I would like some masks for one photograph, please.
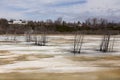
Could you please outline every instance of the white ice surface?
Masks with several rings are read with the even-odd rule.
[[[19,36],[18,38],[17,36],[17,40],[21,41],[21,42],[16,44],[14,43],[9,43],[11,44],[6,43],[4,44],[0,43],[0,50],[7,50],[14,54],[12,55],[10,55],[0,56],[0,59],[4,58],[8,58],[8,59],[12,57],[18,56],[20,54],[48,54],[55,55],[55,57],[50,58],[40,59],[33,61],[20,61],[12,64],[0,65],[0,73],[17,72],[34,72],[32,71],[39,72],[84,72],[95,71],[100,70],[105,68],[89,66],[84,66],[83,62],[78,65],[72,61],[65,58],[64,59],[64,55],[68,54],[71,55],[70,50],[71,52],[73,47],[72,44],[74,43],[65,43],[61,44],[52,42],[51,41],[52,39],[56,40],[58,39],[62,39],[67,40],[75,38],[72,36],[49,36],[48,42],[49,41],[52,43],[48,43],[47,46],[36,46],[31,44],[33,43],[28,43],[24,42],[25,40],[23,36]],[[100,52],[93,49],[98,49],[100,43],[101,37],[95,37],[95,35],[93,39],[93,36],[89,36],[85,37],[85,43],[84,43],[82,48],[82,52],[86,54],[80,54],[83,55],[92,55],[94,54],[95,56],[102,55],[107,55],[105,54]],[[115,50],[117,50],[117,51],[113,53],[108,53],[111,55],[120,55],[120,40],[118,36],[117,42],[119,42],[115,44]],[[4,40],[4,36],[0,36],[1,41],[3,41]],[[30,68],[36,68],[36,70],[27,70]],[[87,64],[86,62],[85,64]],[[62,56],[59,56],[60,55]]]

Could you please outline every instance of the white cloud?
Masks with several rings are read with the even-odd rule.
[[[101,17],[106,18],[112,20],[120,19],[117,17],[120,17],[120,0],[1,0],[0,5],[1,3],[0,11],[0,17],[13,18],[20,18],[31,19],[38,20],[51,18],[54,19],[58,17],[62,17],[66,20],[68,21],[85,20],[86,18],[93,17]],[[73,4],[68,5],[65,3],[73,3],[78,2],[80,1],[86,1],[85,3]],[[57,5],[61,5],[62,6],[57,6]],[[63,4],[65,5],[62,5]]]

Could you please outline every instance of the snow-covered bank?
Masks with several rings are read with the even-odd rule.
[[[13,43],[15,42],[5,42],[3,36],[0,36],[0,51],[7,51],[11,54],[1,55],[0,56],[0,61],[1,59],[4,63],[4,58],[5,60],[9,60],[9,59],[13,61],[13,63],[9,63],[2,65],[0,65],[0,73],[19,72],[49,72],[59,73],[82,72],[87,72],[103,70],[111,69],[111,67],[103,67],[105,65],[109,65],[113,64],[113,65],[112,69],[117,66],[117,69],[120,65],[119,66],[120,59],[114,60],[110,59],[109,61],[107,60],[103,60],[102,62],[101,58],[99,61],[94,60],[96,61],[74,61],[70,59],[66,58],[69,57],[74,57],[74,56],[71,52],[73,48],[73,42],[74,36],[58,35],[60,36],[48,36],[48,41],[47,46],[37,46],[33,44],[33,42],[30,43],[26,42],[23,36],[18,36],[17,39],[20,42]],[[114,52],[103,53],[96,50],[99,49],[99,48],[102,36],[90,36],[86,35],[85,38],[82,48],[82,53],[79,55],[75,55],[78,56],[82,57],[84,56],[88,58],[92,57],[105,56],[119,56],[120,54],[120,39],[118,35],[117,37],[114,49],[116,51]],[[14,58],[18,57],[21,55],[26,55],[26,57],[30,55],[30,58],[35,58],[35,59],[27,61],[14,61]],[[47,55],[53,55],[53,57],[47,58],[38,58],[37,56],[31,57],[33,55],[37,55],[35,54],[40,55],[38,54]],[[102,66],[100,66],[96,63],[100,63]],[[105,64],[101,63],[104,62]]]

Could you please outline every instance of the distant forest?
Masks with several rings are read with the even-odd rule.
[[[49,19],[45,21],[26,21],[28,23],[24,24],[11,23],[15,20],[12,20],[12,19],[8,21],[8,20],[4,18],[0,18],[0,34],[24,34],[26,32],[32,31],[34,33],[41,34],[39,33],[45,32],[49,34],[69,34],[73,33],[77,31],[85,31],[87,35],[88,34],[101,34],[105,31],[109,31],[107,30],[111,31],[109,30],[114,31],[120,33],[120,23],[110,22],[107,20],[101,18],[101,19],[96,18],[88,19],[84,22],[79,22],[81,21],[75,22],[69,22],[63,21],[61,17],[59,18],[54,21],[53,21],[50,19]],[[23,20],[19,20],[24,22],[26,22]]]

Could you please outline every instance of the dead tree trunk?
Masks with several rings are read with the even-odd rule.
[[[77,33],[76,32],[74,39],[74,45],[73,52],[75,55],[76,51],[76,45],[77,39],[76,41],[77,37]]]
[[[35,45],[42,46],[46,46],[47,40],[46,31],[44,27],[41,27],[41,35],[37,36],[36,34],[35,37],[36,35],[35,40]],[[36,33],[38,32],[37,30]]]
[[[111,35],[115,33],[111,31],[109,32],[106,34],[105,33],[100,46],[100,51],[103,52],[113,52],[114,45],[115,41],[115,36]],[[113,37],[112,38],[112,36],[113,36]]]
[[[28,30],[30,31],[25,32],[26,42],[28,42],[32,41],[32,38],[33,30]]]
[[[112,35],[109,34],[105,34],[103,38],[102,42],[100,46],[100,51],[104,52],[108,52],[110,40],[110,36]]]
[[[76,54],[80,54],[81,52],[82,47],[84,38],[84,34],[82,33],[76,33],[74,38],[74,42],[73,53]]]

